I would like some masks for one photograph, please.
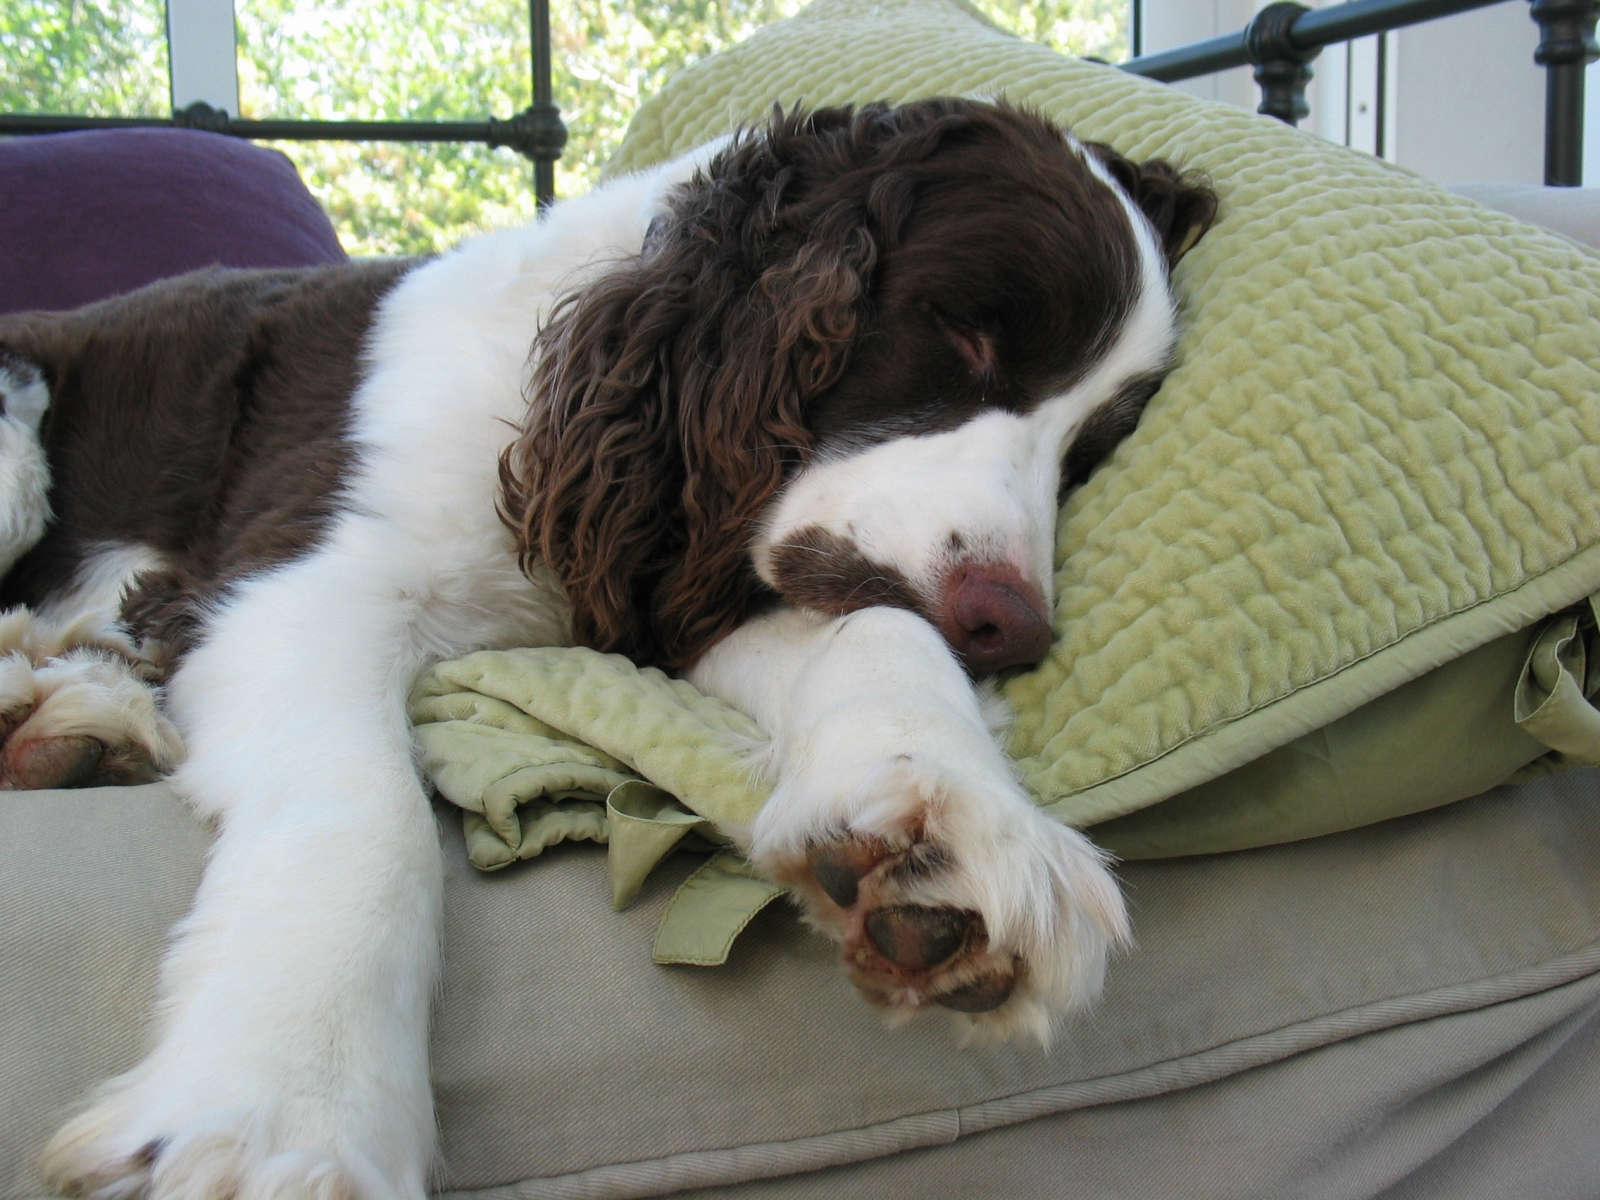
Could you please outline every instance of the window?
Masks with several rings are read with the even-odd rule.
[[[532,100],[526,0],[232,0],[238,98],[205,96],[213,105],[250,118],[465,120],[514,115]],[[570,134],[556,177],[558,195],[587,190],[617,145],[637,104],[683,66],[799,10],[804,0],[551,0],[554,92]],[[440,251],[470,232],[527,218],[534,210],[530,163],[510,151],[465,144],[279,142],[330,214],[348,251],[359,255]],[[0,6],[0,104],[4,111],[163,116],[170,111],[166,30],[170,10],[163,0],[5,0]],[[1130,0],[972,0],[995,23],[1060,50],[1116,61],[1129,56]],[[169,0],[175,35],[187,34],[192,23],[221,13],[224,55],[228,0]]]
[[[163,0],[6,0],[0,7],[0,112],[54,112],[101,116],[161,115],[168,111],[168,63]]]

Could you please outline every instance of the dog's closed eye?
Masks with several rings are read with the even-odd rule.
[[[957,320],[937,308],[932,308],[932,312],[935,320],[948,340],[957,350],[975,374],[990,376],[995,373],[997,362],[995,336],[977,326]]]

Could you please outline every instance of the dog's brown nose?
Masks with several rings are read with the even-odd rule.
[[[937,623],[942,635],[974,676],[982,676],[1010,667],[1035,664],[1045,658],[1052,641],[1052,633],[1042,594],[1011,567],[996,565],[960,566],[946,578],[941,615]]]

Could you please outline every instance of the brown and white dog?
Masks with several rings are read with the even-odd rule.
[[[730,831],[765,873],[793,885],[811,920],[843,942],[845,968],[865,995],[897,1018],[940,1005],[985,1033],[1038,1032],[1095,994],[1127,918],[1104,859],[1084,837],[1041,816],[1018,783],[976,678],[1041,659],[1050,642],[1053,530],[1058,501],[1131,427],[1169,362],[1175,335],[1168,266],[1214,213],[1214,197],[1160,162],[1137,166],[1017,108],[950,99],[792,114],[561,205],[536,225],[478,239],[433,262],[191,275],[77,312],[0,319],[0,601],[27,608],[0,624],[4,781],[11,786],[69,785],[171,774],[174,787],[219,828],[202,886],[165,959],[155,1050],[101,1089],[46,1153],[50,1182],[75,1196],[421,1198],[435,1140],[425,1050],[440,931],[441,863],[433,817],[414,765],[403,701],[426,664],[481,648],[579,642],[671,668],[755,717],[772,738],[760,761],[776,788],[754,826]]]

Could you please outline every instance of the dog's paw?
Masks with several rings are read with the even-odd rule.
[[[128,658],[102,648],[80,646],[36,663],[18,649],[0,659],[0,790],[76,787],[150,782],[172,768],[183,755],[178,732],[160,711],[152,687],[138,678]]]
[[[841,941],[845,969],[863,996],[899,1020],[934,1006],[954,1011],[980,1036],[1001,1037],[1025,1030],[1046,1040],[1056,1019],[1098,995],[1109,953],[1129,937],[1123,898],[1103,855],[1082,835],[1042,815],[1003,767],[953,769],[914,754],[899,754],[845,783],[834,768],[782,783],[751,831],[751,858],[761,870],[794,889],[812,923]]]
[[[312,1148],[274,1151],[272,1122],[235,1113],[180,1123],[160,1136],[129,1135],[122,1106],[114,1100],[90,1109],[63,1129],[48,1147],[44,1160],[45,1179],[58,1195],[93,1200],[397,1200],[400,1194],[383,1179],[372,1163],[355,1154]]]

